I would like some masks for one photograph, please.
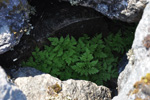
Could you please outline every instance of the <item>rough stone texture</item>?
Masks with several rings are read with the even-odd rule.
[[[24,75],[32,75],[29,77],[20,77],[16,79],[15,78],[15,83],[23,92],[26,96],[28,100],[110,100],[111,96],[110,91],[109,89],[103,86],[98,86],[94,83],[88,81],[80,80],[72,80],[72,79],[65,81],[61,81],[57,78],[50,76],[52,75],[46,74],[36,75],[36,77],[30,70],[29,72],[29,67],[27,67],[27,72],[29,73]],[[31,68],[32,71],[36,72],[38,70]],[[26,73],[26,69],[25,67],[23,72],[22,70],[23,73]]]
[[[148,73],[150,73],[150,49],[146,47],[148,47],[150,41],[148,39],[147,35],[148,37],[150,34],[150,2],[146,7],[143,14],[141,21],[140,21],[135,33],[135,38],[133,42],[132,48],[128,53],[129,62],[127,66],[126,66],[124,71],[119,75],[118,82],[118,87],[119,95],[113,98],[113,100],[134,100],[138,98],[142,99],[143,100],[148,100],[150,99],[150,95],[149,93],[150,89],[144,87],[148,87],[150,86],[146,86],[140,83],[141,84],[137,83],[139,84],[141,88],[140,88],[138,92],[137,90],[134,94],[133,91],[131,91],[135,88],[133,87],[137,81],[140,81],[142,77],[146,75]],[[145,43],[146,41],[147,45],[145,47]],[[142,91],[147,91],[147,93],[145,92]],[[147,38],[145,38],[146,36]],[[145,40],[146,39],[148,40]]]
[[[26,35],[24,34],[21,38],[21,40],[18,45],[14,47],[14,50],[12,50],[0,55],[0,65],[10,67],[12,68],[15,63],[16,67],[18,62],[19,64],[23,59],[24,61],[27,57],[31,56],[31,52],[35,50],[35,47],[42,47],[42,46],[50,43],[47,40],[47,38],[54,35],[59,37],[61,36],[65,36],[68,34],[77,38],[83,35],[83,34],[87,34],[90,36],[92,36],[97,33],[102,33],[104,37],[108,35],[110,33],[117,33],[119,29],[123,31],[127,29],[123,26],[129,26],[129,24],[118,21],[116,24],[116,22],[109,19],[93,9],[85,7],[77,6],[72,6],[67,2],[65,2],[61,3],[56,0],[45,0],[44,2],[41,0],[30,0],[28,1],[32,1],[33,6],[35,6],[36,10],[36,16],[32,16],[30,21],[31,21],[34,28],[30,31],[30,35]]]
[[[0,100],[26,100],[26,98],[24,94],[23,94],[21,90],[20,90],[15,86],[11,83],[9,82],[8,81],[7,75],[6,74],[2,68],[1,67],[0,65]]]
[[[145,7],[145,6],[149,0],[59,0],[62,1],[68,1],[73,5],[79,5],[92,8],[98,11],[99,13],[100,11],[103,15],[107,16],[112,19],[116,19],[127,22],[136,22],[140,20],[143,10]]]
[[[1,0],[0,3],[0,54],[1,54],[11,49],[17,44],[18,44],[19,41],[21,37],[24,32],[27,32],[28,26],[29,28],[28,24],[29,14],[28,6],[29,6],[26,0]]]

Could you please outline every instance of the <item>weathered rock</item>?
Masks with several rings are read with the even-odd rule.
[[[103,36],[107,36],[110,33],[115,33],[119,31],[117,30],[121,30],[123,31],[127,29],[123,26],[129,26],[129,24],[118,21],[116,24],[116,22],[109,19],[91,8],[71,6],[70,4],[65,2],[61,3],[56,0],[45,0],[44,2],[40,0],[39,1],[33,0],[32,1],[34,5],[36,9],[36,15],[38,16],[32,16],[31,19],[32,24],[34,28],[31,30],[30,35],[23,35],[20,42],[17,46],[14,47],[14,50],[6,52],[5,54],[0,55],[0,63],[1,65],[9,67],[15,64],[16,66],[21,61],[25,59],[30,56],[35,47],[41,47],[46,44],[50,44],[47,42],[47,38],[54,35],[59,37],[62,36],[69,34],[77,38],[83,35],[84,34],[89,34],[87,35],[92,36],[98,33],[103,33]]]
[[[76,36],[80,36],[84,33],[88,34],[90,30],[90,29],[87,31],[85,30],[87,26],[86,26],[90,20],[99,19],[99,21],[105,21],[103,17],[104,17],[103,15],[99,13],[92,9],[83,7],[80,6],[80,7],[71,6],[70,4],[65,2],[66,3],[61,3],[56,0],[45,0],[45,2],[41,1],[33,1],[34,3],[38,3],[36,4],[35,4],[37,12],[36,13],[38,17],[39,18],[35,17],[37,19],[31,19],[33,22],[34,28],[35,29],[31,30],[31,34],[38,42],[42,41],[42,39],[47,38],[54,35],[55,36],[59,34],[59,36],[61,36],[67,34],[71,34]],[[56,32],[58,31],[61,29],[62,29],[76,23],[80,26],[74,25],[75,29],[72,28],[73,31],[70,31],[73,33],[68,33],[62,34],[62,32]],[[99,23],[101,26],[101,28],[99,28],[99,31],[103,29],[107,30],[107,23],[103,22],[101,23]],[[95,33],[96,28],[94,29],[92,31]],[[102,23],[105,24],[105,27],[102,26],[102,24]],[[84,24],[81,23],[85,21],[85,22],[88,22]],[[80,31],[83,30],[82,33]],[[79,28],[80,30],[78,33]],[[97,24],[99,24],[98,23],[94,23]],[[40,2],[40,6],[39,4]],[[92,27],[91,25],[90,27]],[[45,4],[46,3],[48,4]],[[46,6],[48,7],[45,7]],[[41,9],[42,8],[44,9]],[[91,22],[92,24],[92,21]],[[95,26],[96,27],[96,24]],[[75,31],[77,32],[74,32]]]
[[[32,72],[38,73],[40,72],[35,69],[31,68],[31,71],[28,70],[30,69],[28,66],[27,68],[23,68],[24,71],[21,72],[26,74],[24,74],[25,76],[32,75],[28,77],[19,77],[15,79],[15,83],[23,92],[26,96],[28,100],[110,100],[111,96],[110,91],[109,89],[103,86],[98,86],[94,83],[88,81],[80,80],[74,80],[70,79],[65,81],[62,81],[57,78],[50,76],[52,75],[46,74],[37,75],[35,76]],[[19,69],[22,70],[22,68]],[[33,76],[35,77],[32,77]]]
[[[6,74],[2,68],[1,67],[0,65],[0,100],[26,100],[26,98],[24,94],[23,94],[21,90],[20,90],[15,86],[11,83],[9,82],[8,81],[7,75]]]
[[[17,46],[14,47],[14,50],[6,52],[5,54],[0,55],[0,63],[1,65],[9,67],[10,65],[12,68],[13,63],[17,63],[21,61],[23,59],[30,56],[32,51],[34,50],[36,46],[40,48],[41,47],[46,44],[48,44],[47,39],[48,37],[53,36],[54,33],[56,37],[57,32],[60,36],[67,34],[73,34],[76,36],[81,36],[81,32],[82,34],[84,33],[88,34],[89,33],[99,33],[102,31],[106,31],[104,32],[108,33],[108,29],[107,24],[103,17],[104,16],[99,16],[102,15],[92,9],[86,9],[83,7],[72,7],[69,3],[65,4],[67,3],[61,5],[61,3],[58,4],[58,0],[56,3],[56,0],[45,0],[45,2],[32,0],[32,1],[36,7],[36,15],[31,17],[31,21],[33,25],[34,29],[30,31],[30,35],[23,35],[20,42]],[[75,25],[66,29],[62,29],[72,24],[74,24],[77,23],[77,25]],[[87,12],[90,12],[90,14],[87,14]],[[94,24],[92,27],[91,24]],[[103,26],[100,28],[98,27]],[[67,31],[70,30],[70,32]],[[105,22],[105,27],[104,25]],[[87,30],[88,28],[88,32]]]
[[[79,5],[92,8],[98,11],[99,12],[100,12],[104,15],[112,19],[116,19],[127,22],[136,22],[140,20],[143,10],[145,7],[145,6],[149,0],[58,0],[61,1],[68,1],[73,5]]]
[[[26,0],[1,0],[0,3],[0,54],[1,54],[11,49],[17,44],[18,44],[19,41],[21,37],[24,32],[27,32],[29,25],[28,26],[29,12],[29,6]]]
[[[149,100],[150,98],[150,89],[148,84],[147,86],[149,80],[148,80],[143,77],[148,73],[150,73],[150,67],[149,69],[150,63],[150,48],[149,50],[150,45],[150,41],[149,37],[150,33],[150,3],[148,3],[145,9],[141,20],[136,30],[135,34],[135,38],[133,42],[132,48],[128,53],[129,62],[127,66],[126,66],[124,71],[119,75],[118,82],[118,89],[119,95],[113,98],[113,100],[134,100],[138,99],[143,100]],[[142,83],[140,81],[143,79],[145,79]],[[135,88],[139,87],[138,88],[138,89]]]

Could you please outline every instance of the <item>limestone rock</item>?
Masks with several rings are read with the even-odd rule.
[[[15,86],[11,83],[9,82],[8,81],[7,75],[6,74],[2,68],[1,67],[0,65],[0,100],[26,100],[26,98],[24,94],[23,94],[21,90],[20,90]]]
[[[141,83],[140,84],[140,80],[144,78],[144,76],[148,73],[150,73],[150,55],[150,51],[149,47],[150,47],[149,43],[150,43],[149,37],[150,33],[150,3],[148,3],[144,11],[141,21],[140,21],[135,33],[135,38],[133,42],[132,49],[129,51],[128,56],[129,62],[125,68],[125,70],[119,75],[118,82],[118,89],[119,95],[113,98],[113,100],[136,100],[134,99],[148,100],[150,99],[150,95],[149,93],[150,89],[146,87],[150,87],[148,85]],[[138,84],[140,85],[140,89],[139,90],[135,90],[136,84]],[[148,83],[146,82],[148,81],[144,80],[145,83]],[[145,92],[146,91],[148,92]]]
[[[115,19],[127,22],[138,22],[140,20],[143,10],[144,9],[146,5],[149,0],[59,0],[62,1],[68,1],[73,5],[79,5],[92,8],[96,10],[106,16],[112,19]]]
[[[125,26],[129,26],[129,24],[121,22],[116,22],[109,19],[98,12],[90,8],[78,6],[72,6],[68,3],[64,2],[63,3],[59,2],[56,0],[45,0],[44,2],[41,0],[30,0],[28,1],[32,1],[33,6],[35,6],[36,10],[36,15],[38,16],[32,16],[30,20],[31,21],[34,28],[30,31],[30,35],[26,35],[24,34],[21,38],[21,40],[18,45],[15,46],[13,50],[0,55],[0,65],[9,67],[15,64],[17,67],[17,64],[31,56],[31,52],[35,50],[35,47],[43,47],[43,45],[49,45],[49,43],[47,40],[48,37],[55,36],[59,37],[61,36],[65,36],[68,34],[77,38],[83,35],[83,34],[87,34],[90,36],[94,36],[96,32],[97,33],[101,33],[105,35],[103,36],[107,36],[110,33],[117,33],[119,29],[120,30],[125,30],[127,29],[123,27]],[[10,63],[8,65],[7,61],[8,62]]]
[[[1,0],[0,3],[0,54],[1,54],[11,49],[17,44],[18,44],[19,41],[21,37],[24,32],[27,32],[28,26],[29,28],[28,24],[29,14],[28,6],[29,6],[26,0],[14,0],[16,1],[12,0]]]
[[[28,73],[28,75],[26,76],[31,75],[33,76],[26,77],[19,77],[15,79],[15,83],[23,92],[26,95],[27,99],[28,100],[110,100],[111,96],[110,91],[109,89],[103,86],[98,86],[94,83],[88,81],[80,80],[74,80],[70,79],[65,81],[62,81],[57,78],[50,76],[52,75],[46,74],[36,75],[31,74],[34,69],[34,73],[35,72],[38,70],[31,68],[32,71],[29,71],[29,67],[27,67]],[[26,68],[24,68],[24,73],[25,72]],[[20,69],[21,71],[21,68]]]

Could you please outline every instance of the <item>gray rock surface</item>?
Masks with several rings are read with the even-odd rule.
[[[32,71],[29,71],[29,67],[23,69],[25,70],[21,72],[24,73],[26,73],[27,70],[28,74],[23,74],[26,75],[32,75],[28,77],[19,77],[15,79],[15,83],[23,92],[26,95],[27,99],[28,100],[110,100],[111,96],[110,91],[109,89],[103,86],[98,86],[94,83],[88,81],[80,80],[74,80],[70,79],[65,81],[62,81],[57,78],[50,76],[52,75],[46,74],[36,75],[36,76],[31,72],[40,72],[35,69],[31,68]],[[21,67],[20,70],[22,70]]]
[[[18,44],[19,41],[21,37],[24,32],[27,32],[29,25],[28,26],[29,12],[29,6],[26,0],[1,0],[0,3],[0,54],[1,54],[11,49],[17,44]]]
[[[143,10],[145,7],[145,6],[149,0],[59,0],[62,1],[68,1],[73,5],[79,5],[92,8],[98,11],[99,13],[100,11],[103,15],[107,16],[112,19],[115,19],[127,22],[136,22],[140,20]]]
[[[8,82],[8,78],[6,74],[0,65],[0,100],[26,100],[26,98],[24,94],[23,94],[21,90],[19,90],[16,86],[15,87],[12,83]]]
[[[140,86],[139,90],[133,92],[134,88],[136,84],[135,83],[141,80],[141,78],[145,76],[148,73],[150,73],[150,53],[150,48],[149,50],[150,45],[150,41],[149,37],[150,33],[150,3],[148,3],[144,11],[141,21],[140,21],[135,33],[135,38],[133,42],[132,49],[129,51],[127,55],[128,55],[129,62],[127,66],[126,66],[124,71],[119,75],[118,82],[118,87],[119,95],[113,98],[113,100],[134,100],[138,98],[139,98],[142,100],[150,100],[150,89],[148,85],[142,83],[138,83]],[[145,38],[146,37],[148,38]],[[148,88],[145,88],[146,87]],[[144,92],[145,91],[147,92]]]
[[[26,35],[24,34],[21,38],[21,40],[17,46],[15,46],[14,50],[8,52],[0,55],[0,63],[4,64],[5,63],[10,62],[7,65],[12,67],[13,64],[19,63],[23,60],[30,56],[31,56],[31,52],[35,50],[35,47],[42,47],[43,49],[43,45],[49,45],[49,43],[46,39],[51,36],[56,36],[60,37],[61,36],[65,36],[69,34],[77,38],[83,35],[84,34],[89,34],[87,35],[92,36],[96,33],[101,33],[105,35],[103,36],[106,36],[110,33],[117,33],[119,29],[124,31],[124,30],[128,29],[123,26],[129,26],[129,24],[118,21],[116,24],[116,22],[109,19],[93,9],[85,7],[77,6],[72,6],[68,3],[66,2],[61,3],[56,0],[45,0],[45,2],[44,2],[40,0],[28,0],[31,1],[33,2],[30,4],[35,4],[36,12],[36,16],[32,16],[31,21],[33,25],[34,28],[31,30],[30,35]],[[44,8],[42,9],[39,8]]]

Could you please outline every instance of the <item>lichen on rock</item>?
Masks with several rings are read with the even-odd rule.
[[[0,0],[0,23],[1,21],[0,26],[0,54],[1,54],[11,49],[17,44],[18,44],[21,37],[22,37],[23,33],[26,33],[30,26],[29,21],[29,16],[30,12],[29,7],[30,7],[27,1],[25,0]]]
[[[92,8],[106,16],[112,19],[115,19],[127,22],[136,22],[140,20],[143,10],[148,2],[150,1],[148,0],[60,0],[62,1],[66,1],[70,2],[71,5],[78,5],[86,7],[88,7]]]
[[[130,89],[129,96],[131,95],[132,97],[134,94],[135,100],[139,98],[141,98],[141,100],[149,100],[150,98],[150,73],[147,73],[146,76],[142,77],[140,81],[138,81],[133,85],[133,89],[131,91]],[[143,96],[144,95],[146,96]]]
[[[135,35],[135,37],[132,46],[133,54],[132,52],[128,53],[129,59],[130,60],[134,62],[135,63],[128,63],[125,68],[124,71],[122,71],[118,78],[118,96],[114,97],[113,100],[150,100],[150,80],[149,82],[150,74],[150,67],[149,69],[150,61],[150,50],[146,48],[150,46],[148,45],[143,45],[143,40],[145,39],[144,43],[145,42],[147,42],[147,39],[149,44],[149,35],[148,37],[149,31],[150,21],[150,17],[147,16],[150,16],[150,3],[148,3],[144,10],[144,12],[142,18],[139,23],[136,30]],[[134,59],[130,59],[133,57],[129,55],[133,55],[134,57]],[[146,73],[146,77],[145,75]]]
[[[27,73],[35,77],[19,77],[15,79],[15,83],[23,92],[27,97],[28,100],[37,100],[38,97],[38,100],[110,100],[111,98],[111,93],[109,89],[107,87],[103,86],[98,86],[94,83],[89,81],[81,80],[75,80],[71,79],[64,81],[59,80],[59,79],[52,76],[48,74],[40,74],[35,76],[31,74],[33,73],[27,70],[31,69],[28,67],[24,67],[24,72],[21,74],[29,72]],[[32,71],[35,72],[37,71],[38,73],[38,70],[31,68]],[[20,68],[16,73],[20,70],[23,68]]]

